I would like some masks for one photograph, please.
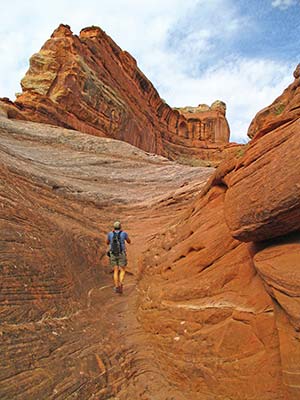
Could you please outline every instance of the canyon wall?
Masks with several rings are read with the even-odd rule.
[[[119,141],[43,124],[8,119],[3,111],[0,116],[1,223],[1,286],[0,309],[2,320],[0,328],[1,346],[0,395],[4,400],[35,398],[48,399],[83,398],[102,398],[170,400],[255,400],[295,400],[299,398],[300,377],[299,364],[300,290],[299,277],[300,245],[299,140],[300,120],[296,119],[256,137],[234,157],[221,163],[217,170],[183,166]],[[112,293],[112,279],[105,255],[105,234],[119,217],[133,240],[128,252],[129,263],[123,297]]]
[[[284,116],[278,127],[264,132],[258,131],[254,139],[237,157],[222,163],[211,178],[199,197],[185,213],[171,222],[153,239],[141,265],[141,289],[139,317],[144,329],[151,334],[156,348],[156,354],[167,381],[171,382],[191,398],[208,399],[230,399],[297,400],[300,395],[299,343],[300,305],[300,187],[299,183],[300,165],[300,119],[296,117],[287,124]],[[300,101],[291,94],[287,103],[299,107]]]
[[[137,66],[136,60],[127,52],[122,50],[104,31],[97,27],[84,28],[78,36],[73,34],[68,25],[60,25],[38,53],[34,54],[30,60],[30,68],[21,82],[22,92],[14,103],[2,98],[2,104],[7,110],[10,118],[23,118],[31,121],[47,123],[74,129],[90,134],[114,138],[128,142],[146,151],[166,156],[172,159],[193,157],[204,160],[219,161],[227,156],[233,150],[229,143],[229,127],[225,116],[226,110],[225,104],[219,101],[214,102],[211,107],[204,105],[182,109],[173,109],[162,100],[154,87]]]

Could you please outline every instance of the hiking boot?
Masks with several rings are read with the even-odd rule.
[[[119,287],[114,287],[113,290],[115,293],[119,293]]]
[[[119,292],[121,295],[123,292],[123,286],[121,283],[119,287],[118,286]]]

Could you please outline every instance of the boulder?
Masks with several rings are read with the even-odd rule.
[[[300,186],[299,182],[300,166],[300,155],[299,151],[300,145],[300,119],[283,127],[276,129],[250,144],[242,158],[240,158],[234,172],[228,181],[228,187],[225,200],[225,216],[232,235],[237,239],[243,241],[259,241],[286,234],[300,228]]]
[[[300,257],[300,233],[276,241],[262,250],[258,251],[254,258],[255,266],[263,280],[268,291],[274,299],[276,318],[276,322],[280,343],[280,348],[283,378],[283,382],[288,394],[288,399],[296,399],[299,397],[300,375],[300,350],[299,346],[300,334],[300,271],[299,267]]]

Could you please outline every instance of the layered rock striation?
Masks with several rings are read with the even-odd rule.
[[[256,138],[237,157],[221,164],[193,205],[180,217],[173,221],[156,237],[141,266],[144,277],[141,281],[142,292],[139,311],[140,318],[145,330],[151,333],[157,349],[156,355],[168,381],[181,388],[188,398],[210,399],[230,399],[297,400],[300,395],[299,342],[300,306],[299,273],[300,257],[300,194],[299,189],[300,159],[299,144],[300,118],[288,124],[279,124],[279,128],[257,134]],[[289,98],[289,103],[300,104],[295,98]]]
[[[0,399],[63,399],[72,398],[180,400],[298,400],[300,395],[300,199],[299,184],[300,166],[299,119],[296,115],[287,122],[285,113],[266,129],[258,129],[253,140],[233,157],[221,163],[217,170],[184,166],[111,138],[93,136],[56,126],[12,119],[40,118],[43,113],[46,122],[61,125],[62,114],[69,117],[67,124],[81,121],[58,100],[69,94],[56,92],[53,82],[53,94],[57,95],[57,104],[45,94],[26,91],[19,97],[27,100],[16,105],[6,102],[0,114],[0,267],[1,281],[0,304],[1,323],[0,370]],[[129,263],[123,298],[112,293],[112,278],[106,257],[105,234],[118,217],[133,240],[128,252]],[[47,45],[60,42],[74,46],[90,47],[99,40],[99,29],[88,30],[87,46],[80,38],[74,37],[67,27],[61,26]],[[201,113],[222,112],[223,103],[215,103],[208,109],[207,105],[175,111],[187,121]],[[291,113],[300,107],[296,85],[296,90],[287,91],[286,105],[292,104]],[[49,84],[53,76],[46,74],[40,85]],[[77,102],[78,113],[85,111],[83,103]],[[155,130],[149,130],[149,136],[155,138]],[[94,114],[86,111],[87,121]],[[146,107],[143,114],[146,122],[148,117]],[[209,129],[202,134],[209,136]]]
[[[0,328],[0,398],[4,400],[88,398],[105,399],[118,399],[153,398],[163,400],[174,395],[178,400],[181,395],[173,386],[165,383],[163,377],[158,376],[159,366],[153,355],[152,343],[136,319],[136,278],[141,251],[147,247],[150,239],[171,216],[180,212],[197,194],[214,169],[179,165],[162,157],[146,153],[127,143],[107,138],[101,138],[49,125],[8,119],[1,115],[0,120],[0,310],[1,317]],[[113,293],[112,277],[106,254],[106,235],[116,218],[121,219],[133,242],[128,250],[129,263],[123,298]],[[146,220],[147,230],[142,228]]]
[[[97,27],[84,28],[77,37],[67,25],[60,25],[38,53],[34,54],[30,60],[30,68],[21,82],[22,92],[14,103],[5,102],[4,106],[8,111],[9,116],[15,118],[23,118],[31,121],[47,123],[77,130],[98,136],[114,138],[125,141],[149,152],[158,154],[174,159],[180,156],[216,161],[223,159],[232,150],[229,144],[229,127],[225,116],[226,108],[224,103],[217,101],[210,107],[203,105],[196,108],[173,109],[162,100],[154,87],[137,66],[136,60],[127,52],[122,50],[104,31]]]

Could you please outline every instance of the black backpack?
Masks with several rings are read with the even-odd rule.
[[[119,256],[122,252],[121,242],[120,238],[122,230],[118,232],[113,232],[113,237],[111,243],[111,253],[115,256]]]

